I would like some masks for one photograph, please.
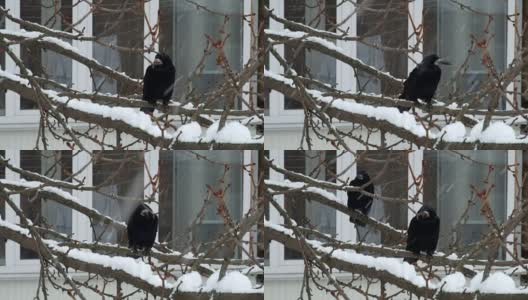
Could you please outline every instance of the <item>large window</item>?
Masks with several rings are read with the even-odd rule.
[[[22,194],[20,197],[20,206],[25,215],[35,224],[45,227],[49,227],[61,233],[68,235],[72,233],[72,213],[71,209],[53,201],[34,194]],[[71,181],[72,171],[72,151],[54,151],[24,150],[20,152],[20,167],[25,170],[44,175],[51,178],[68,181]],[[33,259],[38,258],[38,253],[21,247],[20,255],[21,259]],[[27,180],[31,180],[31,178],[23,178]]]
[[[227,220],[221,208],[223,202],[232,221],[237,222],[242,215],[243,197],[243,151],[160,151],[160,242],[166,242],[174,249],[184,252],[195,250],[206,251],[210,249],[215,257],[223,257],[228,254],[228,248],[209,249],[212,242],[219,238],[221,234],[231,227],[225,224]],[[240,252],[237,248],[236,257],[240,256]]]
[[[186,95],[190,92],[204,92],[210,90],[225,80],[224,70],[219,64],[218,57],[215,49],[210,49],[211,53],[207,56],[201,65],[205,50],[210,47],[211,41],[225,40],[223,51],[231,69],[238,72],[242,66],[243,26],[248,26],[243,21],[243,7],[246,2],[249,6],[249,1],[229,0],[205,1],[206,0],[189,1],[160,0],[160,50],[168,53],[173,59],[176,70],[175,96],[180,97]],[[220,102],[209,107],[221,107]],[[200,9],[200,4],[208,9]],[[201,67],[201,75],[196,74]]]
[[[287,194],[284,197],[285,209],[294,221],[301,226],[312,228],[320,232],[334,236],[336,235],[336,214],[335,210],[319,203],[315,201],[310,201],[305,197],[297,197]],[[336,151],[299,151],[293,150],[291,151],[284,151],[284,165],[286,169],[299,173],[311,176],[313,178],[334,182],[336,182]],[[301,253],[285,248],[285,259],[302,259]]]
[[[66,85],[71,87],[72,81],[72,60],[53,51],[42,49],[31,43],[21,43],[21,57],[25,66],[28,67],[35,76],[42,76]],[[20,14],[22,19],[43,25],[49,28],[60,30],[71,31],[72,19],[72,0],[25,0],[20,2]],[[21,98],[20,109],[35,109],[39,107],[32,101],[27,99]]]
[[[493,230],[481,209],[486,202],[489,204],[496,222],[500,224],[506,219],[507,179],[507,165],[508,159],[506,151],[424,151],[424,202],[436,209],[437,213],[441,217],[439,245],[437,249],[444,252],[459,251],[465,247],[480,240],[482,236]],[[485,191],[489,191],[487,198],[478,197]],[[498,257],[504,260],[504,253],[501,249]],[[484,252],[481,257],[486,258]]]
[[[508,1],[485,0],[477,1],[454,1],[428,0],[424,3],[424,54],[437,53],[442,57],[447,57],[453,65],[442,67],[443,72],[437,95],[438,98],[447,96],[451,98],[455,95],[464,94],[478,91],[489,79],[491,74],[487,64],[491,64],[497,73],[503,72],[506,66],[507,32],[507,11]],[[480,98],[480,107],[487,107],[488,99],[484,101]],[[461,9],[460,3],[470,6],[472,9]],[[506,104],[504,100],[500,102],[499,109],[504,109]],[[487,43],[486,47],[481,47],[483,40]]]
[[[143,3],[136,1],[106,0],[93,5],[100,7],[93,12],[93,35],[99,39],[101,43],[93,42],[93,57],[102,64],[120,72],[124,72],[128,75],[134,78],[143,78],[143,59],[144,11],[142,7],[138,7],[138,3]],[[128,94],[141,91],[134,91],[116,81],[96,72],[94,75],[94,91],[116,94]],[[114,48],[109,48],[112,46],[118,46]],[[122,48],[127,50],[120,50]]]
[[[335,32],[336,22],[336,0],[294,0],[292,1],[284,1],[284,17],[289,20],[309,25],[315,28]],[[293,63],[292,67],[299,75],[316,79],[331,85],[335,85],[336,81],[336,59],[316,51],[298,51],[298,45],[285,45],[285,56],[286,60]],[[285,97],[284,104],[284,109],[300,109],[303,107],[300,103]]]
[[[398,78],[406,78],[407,74],[407,53],[399,50],[407,49],[408,35],[408,1],[404,0],[388,1],[382,0],[366,1],[359,1],[357,13],[357,35],[364,39],[357,43],[357,57],[367,64],[384,71],[388,72]],[[396,91],[391,91],[388,86],[378,79],[358,71],[357,82],[357,91],[366,92],[379,94],[380,93],[392,95]],[[390,50],[381,50],[382,47],[393,48]]]
[[[408,197],[408,152],[404,151],[358,151],[357,163],[357,171],[366,171],[369,175],[374,185],[375,194],[379,196],[395,199],[395,201],[378,199],[374,199],[369,215],[371,217],[382,222],[386,222],[398,229],[406,229],[408,221],[407,214],[408,208],[407,203],[396,201],[397,200],[406,201]],[[392,240],[380,232],[374,231],[367,227],[357,227],[358,233],[357,240],[367,242],[387,245],[399,242]]]
[[[127,222],[129,216],[143,198],[144,184],[144,156],[142,151],[117,151],[111,151],[95,152],[96,160],[93,165],[93,184],[101,187],[98,191],[93,193],[93,207],[103,214],[119,221]],[[96,224],[94,230],[93,239],[96,241],[125,244],[126,239],[126,231],[118,231],[113,227],[102,224]]]

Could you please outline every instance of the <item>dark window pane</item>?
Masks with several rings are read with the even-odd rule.
[[[325,234],[336,235],[336,211],[315,201],[310,201],[305,197],[297,197],[290,194],[286,194],[284,204],[286,211],[293,220],[300,226],[312,228]],[[284,152],[284,167],[288,170],[307,175],[313,178],[335,182],[336,180],[336,151],[305,151],[289,150]],[[285,259],[301,259],[302,255],[299,252],[285,248]]]
[[[93,154],[98,158],[93,165],[93,182],[94,186],[103,185],[98,191],[93,193],[93,206],[97,211],[118,221],[127,222],[129,216],[143,198],[144,184],[144,155],[142,151],[117,151],[98,151]],[[126,230],[119,231],[112,227],[99,223],[94,226],[94,240],[103,242],[112,243],[126,244],[127,239],[126,234]]]
[[[314,28],[331,31],[335,31],[336,13],[336,0],[294,0],[292,1],[285,1],[284,6],[285,18],[289,20],[309,25]],[[336,82],[336,60],[317,51],[297,51],[297,45],[293,46],[285,45],[285,58],[287,62],[293,63],[292,67],[299,75],[319,80],[328,84],[334,85]],[[294,100],[285,97],[284,106],[285,109],[302,109],[302,105]]]
[[[452,64],[451,66],[442,66],[442,76],[436,97],[452,97],[476,92],[488,82],[492,76],[485,62],[490,60],[484,58],[488,55],[492,62],[493,67],[499,75],[506,67],[507,27],[507,1],[486,0],[466,2],[472,9],[460,9],[460,5],[454,1],[424,1],[424,54],[436,53],[442,57],[447,57]],[[484,40],[489,40],[487,48],[473,47],[475,42]],[[487,108],[490,97],[479,99],[479,108]],[[502,100],[498,108],[504,110],[506,102]]]
[[[93,35],[100,39],[103,44],[93,42],[93,56],[98,62],[111,68],[125,73],[134,78],[143,78],[143,54],[144,10],[138,7],[138,1],[105,0],[96,5],[102,8],[93,12]],[[96,72],[94,75],[94,90],[105,93],[120,94],[129,94],[137,92],[128,87],[123,85],[115,80],[108,78],[102,74]],[[117,49],[112,49],[105,45],[136,49],[133,51],[121,51]]]
[[[476,196],[474,188],[479,192],[488,189],[493,184],[488,196],[488,200],[497,223],[503,223],[506,217],[507,169],[507,151],[424,151],[424,202],[436,209],[437,213],[441,219],[440,228],[440,237],[437,249],[446,253],[454,251],[459,254],[465,253],[465,247],[480,240],[483,236],[492,230],[485,217],[481,214],[482,200]],[[501,248],[498,259],[504,259],[504,252]],[[487,258],[486,253],[482,253],[481,259]]]
[[[71,87],[72,81],[72,60],[53,51],[49,50],[43,50],[32,44],[23,44],[21,46],[21,57],[24,64],[34,75],[44,77],[66,85]],[[46,26],[53,29],[71,31],[72,13],[72,0],[29,0],[27,1],[21,1],[20,13],[22,19]],[[36,109],[39,107],[32,101],[27,99],[21,98],[20,109]],[[44,86],[46,89],[51,87]]]
[[[190,92],[190,88],[195,89],[195,93],[200,93],[212,90],[225,80],[224,72],[217,60],[217,52],[213,48],[211,55],[207,56],[203,62],[203,69],[200,76],[192,76],[203,58],[204,52],[209,42],[207,36],[211,37],[214,41],[223,40],[228,34],[230,38],[226,40],[223,50],[230,67],[235,72],[242,69],[243,26],[247,26],[242,19],[244,1],[234,0],[226,0],[208,1],[204,0],[192,1],[182,1],[160,0],[160,50],[170,54],[176,67],[176,74],[175,97],[180,97]],[[207,107],[213,108],[221,108],[224,104],[220,101]],[[198,8],[196,4],[205,6],[209,11]],[[194,104],[203,104],[198,102]]]
[[[170,247],[179,251],[185,252],[193,250],[207,251],[213,242],[228,230],[221,215],[218,214],[218,195],[223,189],[223,199],[233,222],[239,221],[242,215],[243,183],[243,151],[160,151],[160,241],[167,242]],[[226,247],[221,247],[217,249],[211,249],[214,257],[223,257],[229,254]],[[240,258],[240,252],[237,248],[235,256]],[[213,190],[217,196],[212,195]]]
[[[357,57],[367,64],[390,73],[395,76],[401,78],[407,78],[407,53],[400,51],[381,50],[375,47],[381,46],[399,49],[407,49],[408,37],[408,1],[404,0],[389,1],[381,0],[368,1],[362,0],[357,13],[357,35],[365,38],[362,42],[358,42],[357,47]],[[392,95],[398,91],[389,90],[391,88],[378,79],[358,71],[357,82],[358,91],[380,94],[379,93]]]
[[[406,151],[358,151],[357,170],[363,170],[367,172],[373,182],[375,194],[380,196],[401,199],[405,201],[408,196],[408,155]],[[375,199],[369,212],[369,216],[377,220],[388,223],[392,226],[399,229],[406,229],[408,221],[407,211],[408,209],[407,204],[397,203]],[[385,234],[369,230],[369,227],[357,227],[358,234],[357,239],[368,243],[385,244],[383,245],[393,244],[399,242],[391,240]]]
[[[35,224],[44,227],[49,227],[58,232],[68,235],[72,233],[72,210],[51,200],[47,200],[39,195],[20,195],[20,206],[25,215]],[[20,167],[25,170],[40,174],[51,178],[68,181],[71,181],[72,171],[72,151],[54,151],[24,150],[20,152]],[[21,247],[20,254],[22,259],[30,259],[39,258],[36,252]],[[31,181],[31,178],[22,178]]]

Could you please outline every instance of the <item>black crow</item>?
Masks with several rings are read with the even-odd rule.
[[[410,251],[418,255],[421,251],[425,251],[428,256],[432,256],[437,246],[439,236],[440,224],[440,220],[433,208],[424,205],[412,219],[409,226],[408,231],[406,250]],[[405,258],[405,262],[414,263],[418,260],[414,258]]]
[[[151,65],[147,69],[144,77],[143,86],[143,100],[148,101],[150,104],[155,105],[157,100],[162,100],[164,105],[168,104],[172,95],[175,79],[175,68],[170,57],[163,53],[158,53],[155,57],[155,59]],[[153,114],[154,108],[148,107],[144,107],[140,110],[149,114]]]
[[[361,211],[366,217],[369,212],[372,205],[373,199],[372,197],[361,193],[360,191],[350,191],[347,193],[348,197],[347,205],[349,209],[355,209]],[[359,171],[355,179],[350,182],[350,186],[359,187],[363,187],[366,192],[373,194],[374,192],[374,187],[367,172],[365,171]],[[365,223],[350,216],[350,222],[354,223],[359,226],[364,227]]]
[[[423,58],[422,62],[415,67],[405,82],[403,92],[398,98],[416,102],[420,99],[426,102],[429,107],[435,93],[441,77],[441,70],[438,64],[444,64],[449,65],[450,63],[442,59],[434,53]],[[409,107],[399,107],[400,112],[409,110]]]
[[[146,254],[148,254],[154,243],[158,226],[158,217],[147,204],[140,203],[130,216],[127,224],[127,228],[129,248],[133,249],[134,253],[141,249]]]

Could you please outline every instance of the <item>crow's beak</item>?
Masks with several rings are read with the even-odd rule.
[[[436,60],[436,64],[450,65],[452,64],[448,61],[442,58],[438,58],[440,59]]]
[[[152,64],[156,66],[161,65],[163,64],[161,60],[158,58],[156,58],[153,62]]]

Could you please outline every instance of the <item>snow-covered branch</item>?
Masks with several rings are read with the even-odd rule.
[[[318,241],[306,239],[301,244],[291,230],[279,225],[265,221],[265,230],[266,238],[274,240],[293,250],[300,251],[310,259],[320,260],[329,266],[338,270],[359,274],[366,277],[378,279],[410,292],[420,297],[440,299],[473,299],[477,293],[479,299],[523,299],[527,296],[528,290],[516,288],[504,294],[490,291],[487,287],[493,284],[494,277],[490,281],[468,287],[462,282],[451,282],[451,277],[439,283],[434,283],[425,278],[410,265],[397,258],[381,257],[375,257],[362,254],[352,250],[344,250],[330,246]],[[303,247],[310,247],[318,256],[310,256],[310,251],[304,251]],[[459,273],[453,273],[458,274],[465,280],[463,275]]]
[[[173,132],[167,132],[157,124],[152,122],[149,116],[132,108],[108,106],[59,95],[56,91],[42,89],[42,92],[56,109],[67,117],[84,122],[96,124],[105,128],[113,128],[130,135],[157,147],[169,149],[261,149],[264,139],[253,138],[246,127],[235,121],[230,122],[231,126],[219,132],[215,129],[215,123],[208,129],[205,136],[203,136],[199,125],[194,126],[190,123],[181,127],[179,131]],[[15,91],[26,98],[38,101],[38,93],[30,86],[28,81],[16,75],[0,70],[0,87]]]
[[[226,282],[221,285],[216,285],[212,288],[208,286],[195,285],[192,292],[188,285],[183,285],[168,281],[162,277],[162,273],[156,271],[153,266],[129,257],[105,255],[86,250],[61,246],[56,241],[44,240],[51,253],[63,264],[67,267],[86,272],[117,279],[159,297],[175,299],[210,299],[212,291],[216,293],[215,299],[263,299],[263,289],[255,289],[245,286],[237,286],[237,282]],[[38,247],[37,243],[29,235],[28,230],[0,219],[0,235],[14,241],[23,247],[36,251]],[[222,286],[231,287],[230,291]]]
[[[307,89],[299,90],[292,80],[281,75],[266,71],[264,79],[267,86],[282,93],[295,101],[309,105],[312,101],[315,105],[314,109],[323,111],[330,116],[339,120],[363,125],[369,128],[375,128],[392,134],[421,147],[436,149],[490,149],[494,150],[507,149],[524,149],[528,143],[528,139],[524,136],[516,136],[513,128],[501,121],[493,122],[486,130],[482,130],[482,122],[477,123],[467,135],[468,129],[460,122],[450,124],[439,130],[430,130],[424,126],[424,123],[416,121],[415,116],[406,112],[400,113],[397,108],[367,105],[329,96],[325,96],[319,91]]]

